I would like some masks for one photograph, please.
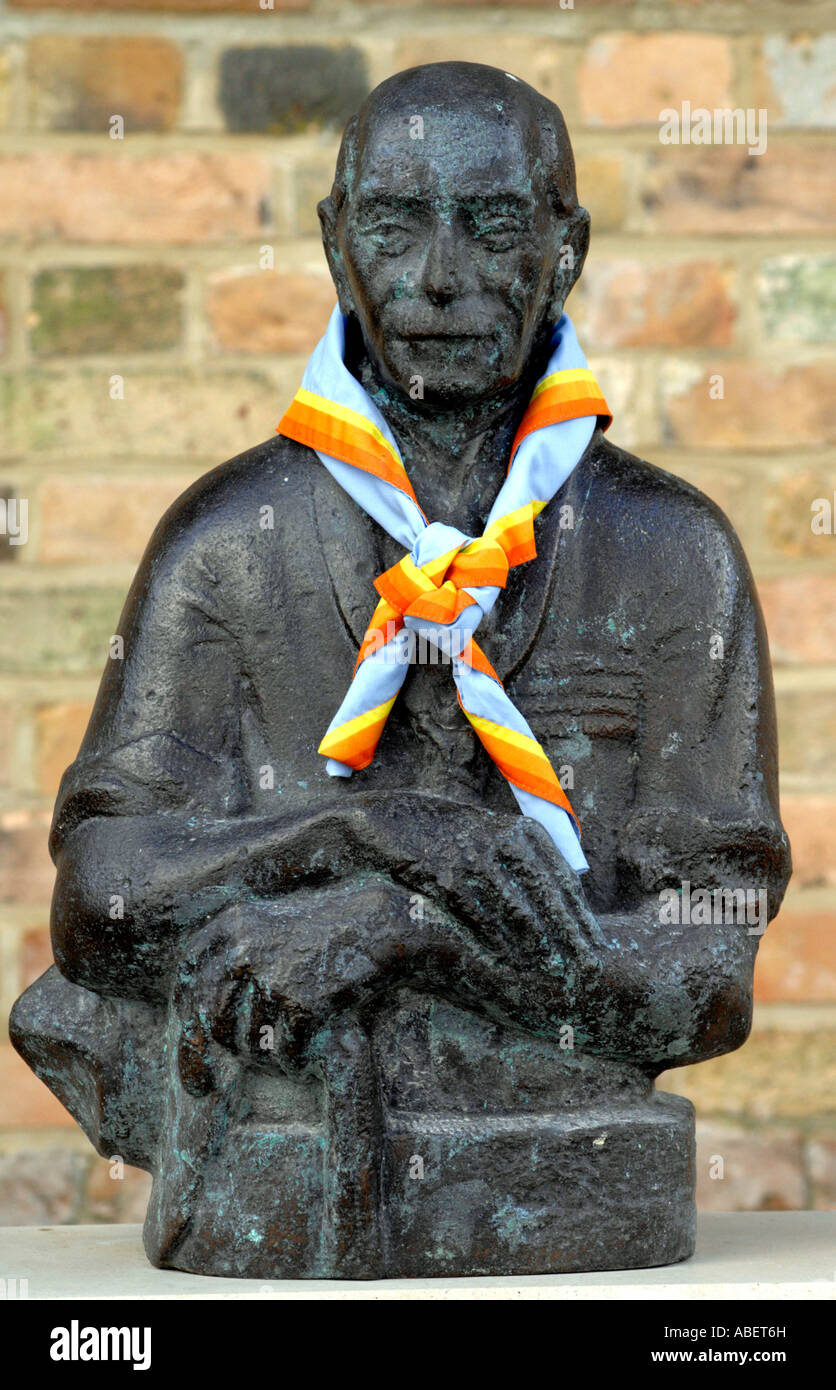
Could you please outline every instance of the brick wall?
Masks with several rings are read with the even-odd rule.
[[[836,541],[811,529],[813,499],[835,497],[834,250],[833,35],[825,33],[828,5],[811,0],[653,3],[638,0],[428,5],[239,0],[12,0],[0,5],[0,490],[30,499],[27,544],[0,543],[0,741],[5,755],[0,803],[0,1015],[51,960],[46,927],[52,875],[44,840],[59,775],[75,753],[131,573],[158,515],[195,476],[271,433],[332,302],[313,209],[330,184],[339,127],[367,89],[390,72],[428,59],[458,57],[505,66],[560,101],[575,139],[581,197],[593,214],[593,252],[570,308],[617,417],[614,439],[704,488],[731,516],[753,564],[770,630],[780,719],[784,812],[797,866],[785,907],[758,957],[756,1030],[743,1052],[666,1078],[696,1101],[701,1119],[700,1203],[718,1209],[829,1206],[836,1194],[833,1092],[836,1084]],[[0,1047],[0,1222],[140,1219],[147,1180],[136,1173],[117,1183],[63,1110],[3,1041]],[[681,105],[767,108],[768,152],[750,157],[741,146],[662,145],[659,110]],[[709,399],[709,376],[723,377],[724,399]],[[709,1177],[713,1155],[724,1157],[724,1179]]]

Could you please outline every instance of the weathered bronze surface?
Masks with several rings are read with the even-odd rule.
[[[538,559],[514,571],[479,637],[556,768],[570,767],[590,872],[579,881],[537,823],[519,815],[509,789],[459,711],[449,668],[423,664],[410,672],[371,767],[347,780],[327,777],[317,746],[343,696],[373,603],[372,582],[402,551],[340,488],[309,449],[277,436],[201,478],[167,513],[153,535],[119,623],[125,658],[108,661],[83,747],[61,783],[50,844],[58,871],[51,924],[56,964],[17,1001],[11,1024],[17,1049],[74,1114],[99,1149],[155,1174],[144,1239],[152,1262],[201,1273],[303,1278],[560,1272],[661,1264],[687,1258],[694,1246],[693,1109],[653,1086],[659,1072],[739,1048],[750,1030],[753,963],[763,925],[777,911],[790,871],[789,848],[779,820],[773,697],[765,633],[749,570],[734,531],[718,509],[691,486],[620,450],[598,431],[573,475],[537,522]],[[588,216],[576,203],[572,154],[560,112],[526,85],[491,67],[446,63],[407,71],[377,88],[346,132],[333,191],[320,206],[325,246],[349,332],[350,364],[391,424],[426,514],[480,535],[550,334],[586,255]],[[762,921],[672,924],[659,895],[720,888],[768,894]],[[408,393],[414,373],[424,378],[423,400]]]

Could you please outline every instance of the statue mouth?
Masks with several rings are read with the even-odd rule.
[[[482,332],[437,331],[427,332],[423,331],[400,335],[403,341],[411,343],[445,344],[452,343],[473,343],[482,341],[490,335]]]

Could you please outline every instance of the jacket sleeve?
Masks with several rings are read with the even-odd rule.
[[[618,838],[622,877],[639,893],[653,893],[688,882],[695,887],[766,888],[770,920],[777,913],[791,872],[790,846],[780,821],[774,698],[767,638],[752,575],[737,537],[720,511],[697,494],[667,536],[661,569],[667,578],[660,584],[647,631],[657,632],[645,677],[645,697],[639,746],[636,800]]]
[[[227,620],[225,588],[217,565],[190,533],[180,500],[155,531],[126,600],[80,753],[62,778],[53,818],[49,849],[55,860],[69,835],[83,822],[93,817],[143,815],[179,808],[217,815],[234,814],[245,802],[247,791],[241,766],[239,722],[240,656],[233,625]]]

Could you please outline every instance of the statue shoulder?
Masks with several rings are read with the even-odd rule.
[[[748,565],[739,539],[731,522],[716,502],[683,478],[634,455],[600,436],[593,443],[586,462],[598,514],[611,523],[618,539],[629,545],[639,544],[647,564],[695,563],[701,570],[705,563],[721,560],[748,576]]]
[[[152,563],[157,568],[197,555],[246,556],[248,545],[265,532],[298,535],[310,513],[311,482],[319,461],[311,450],[277,434],[202,475],[173,502],[157,524],[147,547],[144,564]]]

